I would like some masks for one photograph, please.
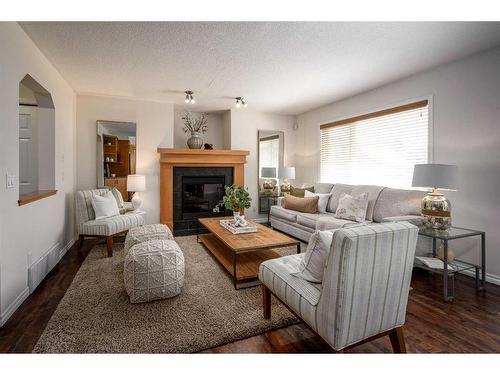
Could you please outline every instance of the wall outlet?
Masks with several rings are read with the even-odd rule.
[[[8,174],[6,176],[6,188],[9,189],[14,188],[15,186],[16,175]]]

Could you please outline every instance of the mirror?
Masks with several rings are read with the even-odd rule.
[[[267,213],[270,206],[277,202],[271,201],[277,199],[279,194],[278,173],[278,168],[284,167],[284,131],[262,130],[258,130],[258,181],[259,185],[258,189],[259,193],[259,213]]]
[[[111,188],[115,187],[119,190],[123,197],[124,201],[129,201],[129,195],[127,191],[127,176],[130,174],[136,174],[136,124],[131,122],[97,121],[97,186],[102,187],[106,186]]]

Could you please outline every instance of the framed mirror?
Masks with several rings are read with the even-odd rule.
[[[136,123],[128,122],[104,121],[100,120],[97,123],[97,186],[102,187],[106,186],[111,188],[116,187],[122,195],[124,201],[129,201],[129,195],[127,191],[127,176],[131,174],[136,174]]]
[[[258,169],[259,213],[267,213],[271,205],[275,204],[279,195],[278,168],[284,167],[284,132],[271,130],[258,130]]]

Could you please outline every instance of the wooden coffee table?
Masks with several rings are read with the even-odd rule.
[[[217,217],[213,218],[201,218],[197,220],[211,233],[207,234],[199,234],[198,239],[206,248],[229,273],[232,277],[235,289],[242,289],[260,284],[258,277],[259,266],[263,261],[281,256],[273,249],[291,246],[296,246],[298,254],[300,251],[300,241],[287,236],[270,228],[250,220],[247,221],[256,226],[258,231],[254,233],[240,234],[236,235],[221,226],[219,222],[223,219],[231,219],[226,217]]]

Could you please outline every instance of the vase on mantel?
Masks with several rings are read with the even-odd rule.
[[[199,132],[193,131],[191,133],[191,137],[187,140],[187,144],[190,149],[201,149],[203,146],[204,142]]]

